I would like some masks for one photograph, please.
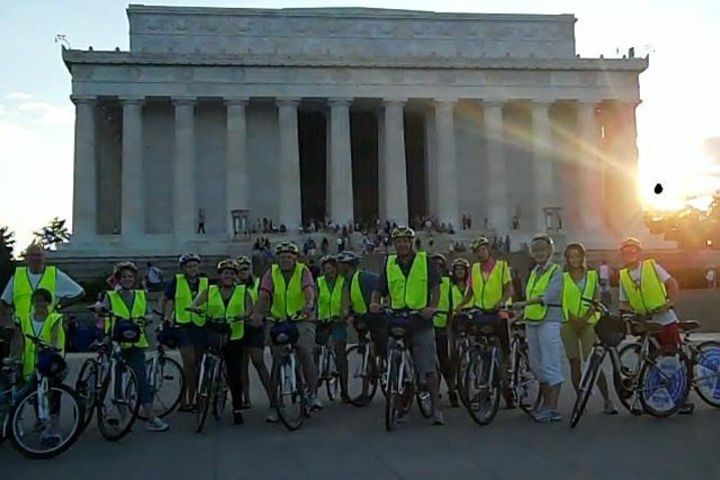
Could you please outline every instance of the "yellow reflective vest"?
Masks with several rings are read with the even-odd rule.
[[[241,340],[244,336],[244,327],[245,321],[234,321],[236,317],[245,317],[246,305],[245,300],[247,288],[245,285],[236,285],[234,288],[228,303],[226,305],[221,293],[220,287],[216,285],[212,285],[208,287],[207,300],[207,313],[211,318],[216,319],[224,318],[231,326],[230,340]]]
[[[273,319],[280,320],[286,320],[295,315],[299,314],[305,306],[306,300],[302,285],[302,281],[303,273],[306,268],[304,264],[296,263],[295,268],[289,282],[286,284],[285,279],[280,269],[279,265],[275,264],[271,266],[271,273],[273,284],[273,293],[270,314]]]
[[[627,267],[621,270],[619,276],[620,283],[625,293],[629,303],[634,312],[641,315],[645,315],[664,306],[668,302],[667,290],[664,284],[660,279],[657,274],[654,260],[644,260],[641,265],[641,272],[639,285],[633,280]]]
[[[467,287],[464,285],[462,289],[457,286],[454,282],[451,287],[451,298],[453,310],[455,312],[473,307],[472,300],[467,303],[462,303],[467,291]]]
[[[145,317],[147,310],[146,292],[143,290],[134,290],[133,304],[129,310],[128,307],[119,293],[115,290],[106,292],[110,303],[110,307],[115,319],[133,320]],[[120,343],[121,348],[129,348],[133,347],[142,348],[146,348],[149,346],[145,330],[141,324],[141,335],[140,340],[136,343]],[[111,331],[116,326],[111,324]]]
[[[197,326],[203,326],[205,322],[205,318],[198,314],[186,311],[186,308],[191,306],[194,299],[189,283],[184,274],[176,274],[176,283],[174,303],[175,319],[176,323],[182,325],[192,322]],[[208,287],[208,278],[204,277],[199,277],[198,292],[206,291]]]
[[[498,308],[503,298],[504,285],[509,282],[509,268],[507,262],[497,259],[487,279],[483,276],[481,264],[479,262],[473,264],[471,271],[474,302],[475,307],[485,310],[493,310]]]
[[[449,312],[452,304],[451,291],[451,281],[449,277],[444,276],[441,281],[440,288],[440,295],[437,309],[442,312]],[[433,318],[433,323],[435,328],[447,328],[448,313],[438,313]]]
[[[23,377],[27,379],[33,374],[37,361],[38,352],[35,343],[28,339],[24,338],[25,335],[35,336],[47,343],[52,344],[53,331],[57,331],[57,340],[54,346],[60,349],[63,356],[65,352],[65,332],[63,322],[63,316],[58,313],[50,312],[43,322],[41,330],[37,333],[34,329],[31,313],[22,317],[18,317],[24,341],[23,358]]]
[[[39,282],[34,289],[31,284],[27,267],[17,267],[13,277],[13,307],[16,317],[21,319],[25,318],[29,318],[31,310],[31,297],[34,291],[41,288],[49,291],[52,296],[52,301],[49,307],[51,312],[55,304],[56,298],[56,267],[48,266],[44,270]]]
[[[526,287],[526,299],[529,300],[544,295],[549,285],[551,279],[553,275],[560,267],[556,264],[552,264],[539,278],[536,274],[536,269],[533,269]],[[548,306],[543,304],[537,304],[524,307],[524,319],[535,322],[539,322],[544,320],[547,314]]]
[[[564,283],[562,300],[563,312],[563,321],[568,322],[570,314],[581,317],[587,314],[591,307],[589,303],[583,301],[582,298],[594,299],[597,290],[598,282],[598,276],[597,271],[590,270],[586,272],[584,289],[581,291],[576,282],[572,277],[569,272],[565,272],[563,276]],[[595,325],[599,320],[600,316],[600,312],[595,312],[588,320],[588,324]]]
[[[426,253],[417,251],[407,278],[397,263],[397,255],[389,255],[386,265],[386,272],[388,288],[391,301],[391,308],[395,310],[404,309],[420,310],[426,307],[428,303],[428,269]]]
[[[344,287],[344,278],[341,276],[337,276],[331,291],[324,275],[317,279],[318,295],[317,306],[318,304],[318,320],[330,320],[331,317],[340,317],[342,313],[342,295]]]
[[[352,311],[356,314],[363,315],[367,313],[368,311],[367,305],[361,289],[359,278],[361,272],[358,269],[353,275],[351,280],[350,291],[350,302]]]

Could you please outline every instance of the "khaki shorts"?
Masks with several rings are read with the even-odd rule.
[[[561,332],[562,341],[564,345],[566,353],[568,359],[574,360],[578,360],[582,359],[583,361],[587,359],[596,341],[596,335],[594,330],[594,326],[586,324],[583,328],[578,329],[570,321],[562,323]]]

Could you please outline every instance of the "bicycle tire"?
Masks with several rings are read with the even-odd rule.
[[[539,405],[541,398],[539,383],[531,368],[527,352],[527,344],[518,346],[516,352],[515,369],[513,376],[514,394],[517,405],[529,416]]]
[[[325,380],[326,391],[328,399],[333,402],[338,398],[340,389],[340,379],[336,357],[334,351],[330,349],[327,356],[327,360],[326,373],[327,377]]]
[[[377,377],[377,381],[381,392],[384,397],[387,393],[387,358],[375,354],[375,373]]]
[[[648,360],[643,362],[640,372],[639,382],[640,388],[640,401],[645,412],[657,418],[667,418],[677,413],[686,402],[689,394],[689,363],[685,353],[675,347],[660,347],[650,355]],[[685,369],[685,372],[672,372],[670,377],[663,371],[662,358],[677,358],[680,367]],[[672,405],[665,409],[659,409],[655,403],[650,401],[648,394],[659,397],[663,400],[662,388],[672,400]],[[654,384],[660,382],[659,387]]]
[[[220,421],[222,417],[225,413],[227,408],[227,401],[229,389],[225,372],[224,365],[221,365],[219,372],[216,376],[215,387],[215,393],[213,396],[213,416],[216,421]]]
[[[397,418],[400,405],[400,394],[397,387],[400,363],[399,352],[393,350],[390,354],[388,364],[387,390],[385,406],[385,423],[386,431],[391,432],[397,427]]]
[[[65,395],[61,401],[64,408],[68,408],[65,404],[68,400],[72,402],[71,412],[74,412],[73,417],[74,421],[68,436],[57,445],[48,450],[42,451],[32,450],[20,440],[23,435],[22,431],[19,431],[17,424],[21,420],[20,415],[23,410],[22,408],[27,402],[30,409],[35,409],[38,401],[37,398],[33,403],[32,397],[37,396],[37,389],[32,389],[22,396],[11,412],[9,422],[10,426],[9,431],[9,439],[15,449],[28,458],[37,459],[45,459],[52,458],[62,453],[72,446],[79,437],[81,431],[81,426],[84,416],[82,402],[77,396],[76,392],[69,387],[61,384],[48,387],[48,395],[55,391]]]
[[[632,413],[632,404],[635,393],[635,386],[638,382],[641,353],[641,345],[637,343],[630,343],[617,350],[617,357],[620,363],[621,372],[613,370],[613,381],[616,395],[623,406],[627,411]],[[630,361],[629,358],[639,359]]]
[[[456,382],[459,398],[462,404],[465,408],[469,408],[468,392],[464,383],[468,362],[466,348],[462,347],[459,351],[459,358],[456,376]]]
[[[362,362],[364,355],[363,348],[367,348],[371,349],[370,345],[354,345],[345,352],[346,363],[348,370],[348,384],[347,389],[344,393],[348,398],[351,404],[356,407],[363,407],[369,404],[374,397],[378,388],[379,379],[376,366],[374,352],[370,351],[368,355],[368,364],[365,372],[359,371],[357,375],[350,375],[350,369],[358,362]],[[359,377],[361,384],[360,393],[357,395],[352,395],[350,391],[350,381]],[[367,380],[367,391],[364,387]]]
[[[196,400],[196,422],[195,433],[202,433],[213,398],[215,369],[214,361],[210,356],[205,356],[205,368],[203,377],[198,385]]]
[[[159,364],[158,373],[155,377],[160,386],[152,386],[153,392],[153,409],[156,417],[163,418],[173,412],[177,407],[183,395],[185,386],[185,374],[179,362],[167,356],[163,356],[158,359]],[[177,382],[177,388],[172,388],[178,392],[169,393],[167,402],[162,400],[158,401],[158,392],[162,390],[165,385],[173,386]],[[147,369],[152,368],[153,362],[152,358],[145,361]],[[140,412],[138,418],[145,421],[149,419]]]
[[[582,376],[570,420],[570,427],[575,428],[578,424],[586,408],[587,403],[597,380],[602,361],[602,356],[594,350],[591,356],[586,370],[583,376]]]
[[[0,422],[0,444],[2,444],[7,438],[6,430],[8,421],[9,415],[5,415]]]
[[[286,411],[284,398],[282,380],[283,368],[290,370],[290,355],[284,355],[280,360],[276,366],[277,370],[276,377],[277,382],[275,407],[278,417],[286,428],[290,431],[295,431],[301,428],[306,412],[304,389],[301,383],[299,372],[299,362],[295,361],[295,368],[293,374],[295,377],[295,387],[289,394],[289,400],[292,405],[297,407],[297,415],[292,415]]]
[[[107,412],[103,410],[105,406],[105,399],[110,390],[110,385],[111,375],[109,374],[104,378],[99,398],[100,400],[97,406],[97,423],[101,434],[107,441],[119,441],[130,432],[138,414],[140,405],[139,392],[139,384],[134,370],[125,364],[118,364],[117,368],[124,371],[119,375],[116,374],[116,379],[124,373],[129,375],[128,383],[123,393],[124,397],[128,395],[128,388],[131,392],[134,385],[135,398],[127,402],[127,412],[125,413],[128,419],[128,423],[117,432],[112,432],[108,422]]]
[[[472,420],[479,425],[484,426],[489,425],[496,415],[499,408],[501,394],[499,376],[499,362],[497,358],[488,359],[490,351],[481,351],[479,350],[472,353],[468,367],[465,372],[464,385],[468,402],[466,408]],[[485,410],[475,408],[469,394],[471,390],[470,385],[478,371],[480,373],[481,383],[489,385],[488,393],[491,400],[487,403],[490,408]],[[490,377],[490,364],[494,362],[496,372],[492,379]],[[480,399],[480,406],[485,405],[484,399]],[[480,367],[476,366],[480,361]]]
[[[720,342],[712,341],[706,341],[696,345],[696,351],[691,362],[692,366],[694,388],[699,397],[707,404],[716,408],[720,408],[720,390],[718,386],[720,382],[717,381],[720,369]],[[705,391],[701,386],[707,377],[703,376],[699,380],[697,370],[698,367],[715,372],[712,376],[717,380],[709,380],[707,384],[713,384],[710,392]],[[707,353],[702,353],[704,349]],[[703,357],[698,359],[699,355]],[[704,373],[704,370],[700,372]]]
[[[92,420],[96,408],[98,392],[97,393],[98,375],[98,369],[97,361],[93,359],[86,359],[83,363],[78,375],[75,385],[75,391],[83,403],[85,416],[81,426],[81,431],[86,430]]]

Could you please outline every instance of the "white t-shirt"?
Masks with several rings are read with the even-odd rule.
[[[668,311],[652,315],[652,320],[660,323],[664,325],[667,325],[678,321],[678,317],[672,309]],[[658,277],[663,284],[669,279],[673,277],[662,267],[659,264],[655,263],[655,269]],[[636,284],[640,282],[642,262],[637,268],[629,271],[630,277]],[[627,295],[621,282],[619,290],[619,298],[620,302],[628,302]]]
[[[157,267],[153,265],[149,270],[148,273],[147,277],[148,283],[154,284],[158,284],[162,282],[162,271]]]
[[[599,270],[599,276],[600,280],[604,280],[609,281],[610,279],[610,270],[608,265],[600,265]]]
[[[56,269],[56,300],[64,298],[73,298],[83,294],[84,292],[83,288],[74,281],[66,274],[59,269]],[[13,305],[14,275],[10,279],[4,290],[0,299],[8,305]],[[33,290],[36,289],[42,277],[43,273],[33,273],[27,270],[28,277]]]
[[[711,269],[710,271],[709,269],[706,275],[706,280],[709,282],[714,282],[716,277],[716,275],[715,271]]]

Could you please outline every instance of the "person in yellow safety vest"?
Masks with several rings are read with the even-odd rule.
[[[404,226],[399,226],[392,231],[391,238],[396,254],[388,256],[383,271],[373,292],[369,311],[376,314],[382,313],[381,298],[388,298],[392,310],[404,311],[411,310],[419,312],[412,330],[412,354],[418,376],[421,382],[426,382],[430,392],[432,404],[432,421],[434,425],[444,425],[444,419],[439,406],[439,379],[436,366],[437,359],[433,321],[439,301],[441,277],[424,251],[413,252],[414,230]]]
[[[264,318],[269,314],[268,323],[266,327],[266,338],[269,339],[273,323],[279,321],[294,321],[297,328],[298,338],[296,347],[302,368],[303,375],[311,397],[311,409],[317,410],[322,408],[322,404],[317,397],[317,370],[313,358],[315,342],[315,327],[312,321],[315,317],[316,286],[308,268],[298,261],[299,249],[292,241],[281,241],[275,249],[278,260],[264,275],[261,281],[256,307],[252,316],[253,325],[259,326]],[[266,420],[271,423],[278,422],[278,417],[273,408]],[[275,359],[278,349],[271,345],[271,350]],[[271,385],[271,398],[273,393],[276,385]]]
[[[230,328],[229,336],[226,341],[223,350],[228,385],[231,391],[233,410],[233,424],[238,425],[243,424],[242,405],[243,396],[242,387],[242,369],[244,344],[243,340],[245,332],[245,318],[252,310],[253,304],[252,295],[244,283],[237,283],[239,266],[235,259],[226,259],[219,262],[216,269],[219,276],[218,285],[210,285],[197,295],[189,309],[199,314],[203,313],[214,320],[224,320],[229,324]]]
[[[448,322],[452,311],[451,280],[447,273],[448,273],[446,257],[440,253],[434,253],[430,257],[441,277],[440,292],[438,307],[439,312],[447,312],[445,313],[437,313],[433,319],[436,350],[440,372],[445,381],[448,391],[449,400],[451,407],[455,408],[459,406],[458,398],[456,390],[454,369],[450,358],[449,345],[450,340],[448,332]]]
[[[255,326],[250,323],[245,323],[245,334],[243,339],[242,392],[243,397],[242,408],[247,409],[251,408],[251,403],[249,373],[249,365],[251,361],[269,399],[270,375],[264,359],[265,335],[264,326]],[[239,269],[238,272],[238,283],[245,285],[252,298],[254,304],[257,300],[257,296],[260,282],[259,278],[253,277],[251,259],[245,256],[240,256],[237,260]]]
[[[470,270],[470,264],[466,258],[456,258],[451,265],[451,274],[450,301],[451,307],[449,316],[450,320],[450,348],[449,355],[454,379],[457,371],[458,356],[457,331],[458,325],[455,315],[466,309],[472,308],[472,301],[465,301],[466,295],[470,290],[468,278]],[[455,406],[457,402],[457,392],[453,392],[450,396],[451,405]]]
[[[187,310],[198,293],[208,288],[208,278],[200,273],[201,257],[195,253],[185,253],[179,257],[178,262],[180,270],[167,284],[160,300],[160,309],[163,313],[165,322],[181,326],[182,336],[180,347],[180,352],[186,379],[184,397],[178,411],[183,412],[192,412],[196,409],[194,403],[197,387],[197,367],[200,357],[206,346],[206,331],[202,328],[206,319]]]
[[[53,266],[46,266],[45,251],[41,245],[33,243],[26,250],[25,255],[26,265],[17,267],[4,289],[0,298],[0,326],[11,326],[13,317],[18,318],[24,318],[29,316],[31,309],[31,303],[30,299],[33,292],[39,288],[43,288],[51,293],[53,299],[50,305],[51,310],[56,309],[60,310],[81,300],[85,293],[82,287],[61,270]],[[16,352],[20,344],[14,343]],[[11,307],[14,313],[12,317],[9,314]]]
[[[492,253],[490,241],[486,237],[480,236],[472,241],[471,248],[478,261],[472,265],[468,277],[468,289],[464,301],[483,311],[478,321],[493,323],[497,325],[497,334],[500,342],[501,358],[500,374],[506,407],[510,409],[515,407],[513,397],[509,389],[507,374],[509,363],[509,316],[506,311],[500,309],[510,303],[514,292],[510,268],[506,261],[495,258]]]
[[[51,292],[43,288],[38,288],[30,295],[31,310],[29,315],[16,318],[18,331],[17,335],[23,343],[23,367],[22,374],[26,381],[35,382],[34,374],[39,356],[37,347],[35,343],[26,338],[26,336],[36,337],[60,350],[60,354],[64,359],[65,353],[65,331],[63,323],[63,315],[51,310],[53,298]],[[63,440],[53,429],[53,425],[59,417],[61,402],[60,395],[50,392],[50,411],[53,421],[50,425],[45,426],[41,436],[43,444],[56,444]],[[62,383],[63,376],[48,379],[52,384]]]
[[[370,313],[368,307],[371,301],[372,293],[380,277],[375,273],[366,271],[359,268],[360,258],[357,254],[351,251],[343,251],[337,256],[339,272],[345,279],[345,286],[343,298],[343,310],[347,312],[349,321],[354,327],[358,322],[365,323],[369,328],[371,338],[373,342],[376,354],[382,358],[386,358],[387,332],[387,326],[383,316]]]
[[[345,277],[338,275],[338,259],[333,256],[326,256],[321,259],[320,264],[323,275],[317,278],[318,296],[318,325],[317,338],[331,336],[340,376],[342,403],[350,403],[347,394],[347,365],[345,356],[347,336],[347,324],[348,310],[343,308],[343,293],[345,289]]]
[[[558,411],[558,401],[563,380],[561,354],[562,342],[560,330],[562,318],[563,275],[561,269],[552,259],[555,244],[548,234],[537,234],[530,241],[530,254],[535,264],[531,272],[526,288],[526,301],[521,303],[524,307],[523,317],[526,324],[526,334],[530,366],[540,383],[542,403],[532,414],[534,419],[539,422],[549,422],[560,421],[562,418]]]
[[[163,432],[169,430],[169,425],[157,416],[152,407],[154,394],[147,379],[145,352],[148,347],[148,341],[143,325],[138,324],[138,319],[152,320],[152,312],[145,290],[137,289],[138,281],[138,270],[133,262],[121,262],[116,265],[113,274],[117,282],[118,288],[106,292],[102,302],[96,304],[96,310],[99,314],[105,311],[111,312],[113,321],[107,328],[111,331],[124,321],[128,321],[138,325],[140,332],[139,340],[135,343],[121,343],[121,352],[125,361],[134,371],[137,378],[140,402],[147,418],[146,430],[154,432]],[[117,411],[118,416],[125,414]]]
[[[577,395],[582,373],[582,362],[586,361],[596,341],[595,326],[601,316],[589,303],[583,302],[583,298],[599,300],[600,296],[600,289],[598,272],[594,270],[589,270],[586,263],[586,249],[581,243],[569,243],[564,250],[565,270],[563,277],[563,294],[562,298],[563,320],[561,331],[561,335],[570,367],[571,378]],[[599,372],[598,385],[604,400],[604,413],[613,415],[618,413],[609,395],[605,374],[602,370]]]

